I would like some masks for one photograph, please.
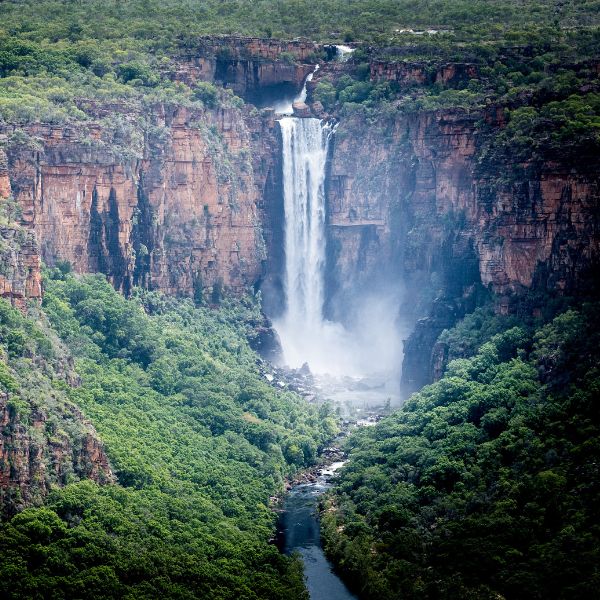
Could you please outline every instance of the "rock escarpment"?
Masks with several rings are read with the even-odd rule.
[[[489,132],[502,128],[501,112],[493,110],[472,115],[460,110],[444,110],[408,115],[367,127],[358,117],[340,123],[331,160],[329,184],[329,224],[333,263],[330,269],[339,289],[363,284],[377,272],[405,282],[409,298],[403,310],[416,318],[431,314],[420,321],[405,347],[404,380],[407,390],[417,389],[433,378],[436,367],[430,351],[438,335],[474,306],[476,286],[481,285],[498,295],[498,311],[509,311],[512,297],[532,287],[555,292],[572,293],[584,287],[600,256],[600,222],[598,216],[600,180],[593,161],[580,161],[576,168],[553,162],[543,162],[528,170],[527,179],[516,175],[522,166],[507,160],[493,162],[481,160],[483,146],[489,143]]]
[[[24,310],[29,299],[38,303],[41,299],[41,269],[38,245],[34,234],[21,226],[20,219],[21,211],[19,205],[13,200],[6,153],[0,149],[0,210],[3,221],[0,225],[0,297],[6,298],[13,304]]]
[[[338,115],[340,123],[331,146],[327,180],[328,225],[328,314],[337,318],[344,305],[339,299],[381,281],[404,285],[406,300],[399,310],[416,329],[405,345],[404,376],[407,389],[416,389],[440,372],[440,356],[432,358],[432,347],[440,332],[474,306],[479,288],[488,288],[497,295],[498,311],[510,311],[513,297],[532,287],[567,294],[582,288],[598,261],[600,230],[598,221],[599,181],[594,160],[582,160],[574,165],[555,160],[525,166],[508,156],[482,159],[497,133],[505,126],[502,107],[489,106],[484,110],[443,109],[366,117],[360,112]],[[280,143],[274,111],[232,106],[204,110],[154,103],[146,112],[129,114],[126,105],[87,106],[96,119],[82,127],[31,125],[19,137],[14,127],[4,126],[9,161],[0,162],[0,193],[13,195],[21,206],[25,228],[36,233],[40,256],[50,265],[66,259],[77,272],[101,271],[125,293],[134,285],[216,302],[223,287],[240,294],[250,286],[263,286],[265,303],[280,307],[283,264],[283,222]],[[173,79],[191,84],[201,80],[220,83],[257,102],[265,99],[266,90],[298,89],[321,48],[310,42],[218,37],[197,40],[164,67]],[[390,81],[402,89],[431,84],[459,86],[478,73],[476,67],[468,63],[444,64],[429,70],[424,64],[373,59],[367,74],[373,82]],[[39,296],[36,242],[30,236],[21,253],[6,259],[11,273],[2,284],[6,297]],[[315,114],[325,114],[319,103],[310,103],[311,93],[322,77],[340,78],[348,63],[333,62],[325,64],[309,86],[309,106]]]
[[[9,144],[9,170],[14,195],[23,209],[23,222],[38,236],[43,260],[52,265],[58,260],[67,260],[77,272],[99,271],[107,274],[116,286],[126,292],[135,284],[166,292],[191,296],[223,285],[239,293],[259,277],[265,256],[260,207],[271,158],[264,156],[263,140],[268,139],[273,122],[235,108],[200,111],[156,105],[147,120],[141,115],[127,116],[123,107],[112,107],[115,113],[101,125],[93,125],[84,135],[74,128],[39,125],[28,127],[27,134],[36,141],[36,148]]]
[[[192,85],[199,81],[217,83],[231,89],[234,93],[255,104],[262,104],[271,97],[276,100],[277,94],[288,93],[292,95],[299,90],[306,75],[312,71],[320,46],[311,41],[286,41],[262,38],[240,38],[214,36],[197,39],[173,57],[173,64],[168,66],[168,76],[177,81]]]

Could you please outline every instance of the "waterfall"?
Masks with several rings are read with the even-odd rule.
[[[337,53],[337,60],[342,61],[340,62],[345,62],[349,59],[351,54],[355,49],[350,47],[346,45],[335,45]]]
[[[388,338],[391,328],[385,318],[385,314],[394,314],[392,309],[383,306],[380,299],[371,298],[368,314],[362,314],[353,329],[347,329],[342,324],[326,320],[323,315],[325,296],[326,231],[325,180],[328,149],[335,126],[315,118],[284,117],[279,121],[282,139],[283,182],[285,268],[284,288],[286,299],[286,312],[274,324],[280,336],[285,362],[289,366],[298,368],[306,362],[314,373],[357,376],[385,369],[381,348],[391,349],[393,345]],[[383,322],[386,326],[382,333],[380,326]]]
[[[294,111],[293,106],[294,102],[299,102],[303,103],[306,102],[307,94],[307,83],[313,80],[314,75],[319,69],[319,65],[317,64],[312,72],[307,75],[303,83],[303,86],[299,94],[294,99],[283,100],[275,104],[274,107],[275,113],[279,115],[292,115]]]
[[[284,210],[286,219],[285,236],[286,269],[285,278],[288,317],[303,324],[313,331],[322,324],[322,312],[324,297],[325,231],[325,201],[324,192],[325,166],[332,127],[317,119],[307,119],[288,117],[280,120],[283,148],[283,170]]]
[[[354,299],[348,321],[349,327],[325,319],[323,313],[325,298],[326,226],[325,182],[328,151],[335,126],[319,119],[284,116],[279,120],[282,140],[285,269],[284,286],[286,305],[284,314],[273,322],[280,337],[285,363],[295,369],[307,363],[313,373],[357,377],[378,372],[390,371],[399,363],[394,321],[397,303],[394,297],[371,290]],[[306,82],[297,100],[302,102],[306,97]]]
[[[285,291],[287,307],[283,319],[276,323],[282,342],[286,363],[297,368],[307,360],[312,368],[329,370],[323,361],[328,325],[323,318],[325,251],[325,168],[330,140],[334,130],[332,125],[315,118],[284,117],[279,121],[282,138],[283,179],[285,226]]]

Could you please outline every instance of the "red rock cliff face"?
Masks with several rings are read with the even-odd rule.
[[[413,115],[368,127],[359,119],[343,120],[337,131],[330,166],[329,189],[329,215],[331,272],[339,290],[364,285],[373,272],[405,282],[410,296],[402,310],[414,319],[430,315],[419,323],[405,346],[404,376],[410,391],[430,381],[437,367],[430,351],[439,333],[471,309],[473,287],[480,283],[500,296],[498,310],[508,310],[511,296],[531,287],[570,293],[584,287],[590,272],[600,259],[600,177],[594,164],[583,160],[574,168],[548,162],[531,169],[526,178],[513,176],[522,165],[501,162],[480,164],[481,148],[485,141],[481,121],[486,120],[496,128],[503,126],[494,111],[471,116],[462,111],[442,111]]]
[[[11,195],[12,190],[11,189],[10,180],[8,170],[8,163],[5,151],[0,149],[0,200],[4,200],[8,199]]]
[[[315,53],[319,51],[320,46],[310,41],[286,41],[258,38],[205,37],[173,57],[173,64],[168,66],[168,74],[173,80],[192,85],[199,81],[216,82],[233,90],[238,95],[253,103],[259,101],[265,90],[277,87],[284,89],[298,90],[307,74],[314,69]]]
[[[478,258],[478,272],[481,282],[499,294],[512,293],[531,286],[538,273],[547,272],[545,287],[562,290],[574,286],[600,254],[597,209],[600,197],[600,177],[592,165],[581,164],[578,171],[556,164],[544,164],[525,185],[519,182],[490,185],[501,174],[508,174],[516,165],[496,164],[504,173],[482,171],[477,164],[480,133],[478,125],[481,115],[472,117],[460,111],[441,111],[397,119],[389,129],[368,128],[355,121],[341,124],[336,137],[330,170],[330,226],[334,237],[340,240],[339,266],[343,274],[359,261],[375,264],[383,257],[363,246],[364,256],[359,256],[358,240],[364,238],[365,227],[375,230],[376,248],[392,254],[395,244],[404,244],[403,267],[408,272],[420,269],[430,270],[436,260],[436,251],[453,235],[453,247],[459,256],[467,238]]]
[[[20,414],[18,405],[11,404],[10,399],[6,394],[0,394],[0,513],[13,514],[28,505],[41,503],[52,486],[61,486],[73,480],[86,478],[103,484],[114,480],[105,452],[94,430],[76,407],[66,405],[54,410],[50,420],[48,411],[41,408],[35,409],[26,417]],[[56,426],[63,421],[72,429],[70,435]],[[72,432],[74,427],[78,428],[77,435]]]
[[[157,105],[145,127],[134,117],[135,127],[141,130],[136,159],[116,155],[112,150],[115,139],[99,128],[94,128],[86,139],[75,129],[46,126],[30,127],[29,134],[39,140],[43,151],[14,148],[9,151],[9,171],[14,195],[22,206],[24,222],[35,231],[40,242],[42,258],[50,264],[67,259],[78,272],[100,271],[107,274],[117,287],[127,291],[133,283],[175,294],[191,295],[219,284],[239,293],[260,275],[265,253],[259,210],[269,159],[264,156],[262,139],[267,139],[274,123],[235,109],[193,112],[181,108],[168,110]]]
[[[2,267],[0,274],[0,296],[6,299],[21,310],[25,310],[28,300],[40,302],[42,293],[41,284],[41,268],[37,242],[33,233],[15,225],[11,226],[0,225],[0,263]]]
[[[4,151],[0,149],[0,206],[3,222],[0,227],[0,295],[22,310],[25,309],[28,299],[35,301],[41,301],[41,266],[37,241],[33,233],[22,228],[20,224],[19,208],[12,199],[12,191],[8,169],[8,161]]]
[[[478,75],[476,66],[468,63],[448,63],[430,70],[426,64],[407,61],[392,62],[374,59],[370,63],[370,80],[375,81],[389,81],[398,83],[402,85],[419,85],[435,83],[450,85],[465,81]]]

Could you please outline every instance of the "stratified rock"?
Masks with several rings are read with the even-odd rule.
[[[275,122],[246,115],[237,108],[196,112],[157,105],[152,116],[155,129],[161,133],[154,138],[147,136],[138,159],[128,159],[115,153],[110,144],[110,132],[94,128],[95,143],[90,144],[75,128],[44,125],[30,126],[29,133],[40,141],[44,150],[41,154],[21,147],[10,148],[9,169],[14,195],[22,206],[24,223],[39,236],[42,259],[51,266],[58,260],[68,260],[76,272],[104,272],[117,288],[127,292],[133,284],[173,294],[210,297],[215,286],[240,293],[257,280],[266,259],[261,217],[263,189],[272,162],[262,152]]]
[[[187,48],[173,57],[173,64],[168,67],[166,74],[176,81],[192,85],[199,81],[215,82],[229,88],[249,102],[259,103],[266,90],[299,90],[305,78],[314,68],[314,56],[321,46],[307,40],[285,41],[272,39],[229,36],[198,37],[197,44]]]
[[[52,487],[62,486],[76,479],[88,478],[98,483],[110,483],[114,478],[107,457],[94,429],[75,406],[54,402],[52,420],[46,408],[32,408],[30,415],[22,415],[18,405],[11,404],[9,396],[5,393],[0,393],[0,515],[10,515],[33,503],[40,503]],[[68,434],[62,429],[56,429],[56,423],[69,423]]]
[[[40,302],[42,297],[41,274],[41,265],[37,242],[34,233],[15,224],[13,225],[0,225],[0,297],[4,298],[20,309],[24,311],[28,300]]]
[[[8,199],[11,195],[12,190],[11,189],[10,180],[8,170],[8,162],[6,154],[4,150],[0,148],[0,200],[4,199]]]

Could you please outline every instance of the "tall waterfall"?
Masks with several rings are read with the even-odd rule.
[[[280,120],[283,151],[283,177],[285,224],[285,250],[286,260],[285,287],[287,302],[287,319],[300,325],[313,335],[318,334],[323,321],[325,246],[325,197],[324,193],[325,167],[329,142],[332,132],[332,126],[317,119],[287,117]]]
[[[313,373],[357,376],[390,370],[398,364],[397,347],[393,336],[396,301],[382,294],[363,294],[361,301],[356,300],[348,320],[350,327],[325,319],[323,313],[325,296],[326,228],[325,181],[328,150],[335,127],[316,118],[302,118],[283,116],[279,121],[282,136],[283,198],[285,221],[285,269],[284,288],[286,300],[285,314],[273,322],[281,340],[285,364],[295,368],[307,363]]]
[[[340,348],[335,349],[344,330],[340,325],[328,322],[323,318],[325,251],[326,242],[325,229],[325,169],[329,144],[334,129],[332,125],[318,119],[286,117],[279,120],[282,137],[283,180],[285,227],[285,291],[287,307],[284,317],[275,324],[280,334],[286,363],[296,368],[307,362],[315,372],[339,373],[350,367],[346,364],[335,364],[341,356]]]

